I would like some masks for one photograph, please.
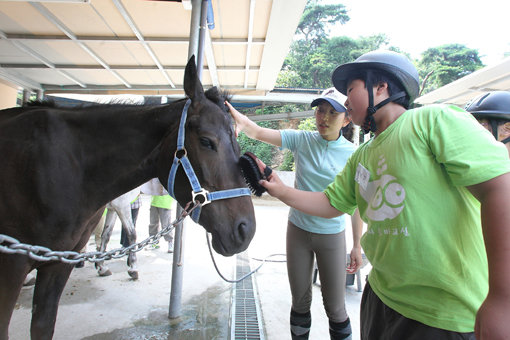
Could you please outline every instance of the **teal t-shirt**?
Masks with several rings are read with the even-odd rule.
[[[294,130],[281,130],[282,148],[286,148],[293,152],[295,163],[295,187],[301,190],[310,191],[323,191],[333,180],[338,173],[342,170],[350,156],[356,148],[354,144],[350,142],[342,136],[334,141],[328,141],[322,138],[318,132]],[[345,229],[345,215],[330,219],[321,218],[305,214],[295,209],[291,208],[289,212],[289,220],[298,227],[309,232],[324,234],[331,234],[340,232]]]
[[[368,228],[360,241],[372,267],[368,280],[374,291],[385,304],[406,317],[434,327],[460,332],[473,332],[476,314],[488,291],[488,269],[480,217],[480,204],[465,187],[486,181],[510,171],[510,163],[507,150],[469,114],[455,106],[432,105],[407,111],[377,137],[360,146],[349,160],[344,170],[325,191],[332,205],[340,211],[351,212],[357,207]]]

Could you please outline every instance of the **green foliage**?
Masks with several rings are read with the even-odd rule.
[[[468,48],[464,45],[460,44],[449,44],[430,48],[421,54],[421,59],[418,63],[418,67],[421,81],[425,81],[425,85],[422,90],[422,94],[427,93],[463,77],[483,67],[482,63],[477,50]]]
[[[292,152],[289,150],[285,150],[284,152],[284,156],[283,161],[280,167],[279,166],[279,170],[284,171],[294,171],[295,169],[294,158]]]
[[[298,130],[311,131],[316,131],[316,122],[315,117],[311,117],[309,118],[308,118],[301,120],[298,126]]]
[[[324,39],[320,45],[314,48],[310,48],[310,43],[304,40],[298,40],[293,43],[277,80],[277,86],[286,87],[325,88],[331,87],[331,74],[338,65],[355,60],[358,57],[367,52],[384,47],[396,50],[398,49],[394,47],[388,47],[388,38],[384,35],[380,34],[375,36],[363,37],[356,39],[345,37],[334,37],[330,39]]]
[[[297,28],[297,32],[303,35],[309,49],[320,46],[321,42],[326,39],[329,34],[329,26],[339,22],[343,24],[350,20],[349,16],[347,14],[347,10],[343,4],[336,4],[320,5],[318,0],[309,0]]]
[[[271,166],[273,156],[275,153],[277,148],[275,146],[252,139],[248,137],[243,133],[240,133],[238,137],[238,142],[240,146],[241,150],[241,154],[247,151],[251,152],[254,154],[266,164]],[[272,128],[277,128],[277,122],[271,121],[264,122],[259,122],[258,125],[263,127]]]

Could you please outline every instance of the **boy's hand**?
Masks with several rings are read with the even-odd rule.
[[[275,197],[280,199],[284,194],[286,190],[287,186],[283,183],[274,170],[267,178],[267,180],[263,180],[259,181],[259,184],[263,186],[271,196]],[[265,164],[261,161],[257,160],[258,165],[259,163],[259,169],[261,165],[261,164]],[[264,169],[266,165],[264,165],[262,169]]]
[[[361,268],[362,264],[362,258],[361,247],[353,247],[350,254],[350,263],[347,267],[347,271],[350,275],[355,273]]]

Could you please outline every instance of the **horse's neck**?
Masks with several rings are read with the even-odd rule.
[[[103,184],[102,190],[107,199],[113,199],[157,176],[156,169],[156,161],[159,154],[159,147],[162,140],[170,131],[171,139],[176,140],[177,129],[179,122],[181,105],[177,104],[150,108],[146,107],[129,107],[117,110],[108,109],[101,113],[96,112],[93,120],[85,120],[80,128],[84,135],[89,135],[92,142],[83,144],[83,153],[87,155],[87,160],[85,165],[91,180]]]

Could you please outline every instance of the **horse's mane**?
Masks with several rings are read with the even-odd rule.
[[[224,90],[220,90],[216,87],[213,87],[205,91],[205,96],[210,100],[216,103],[222,110],[226,112],[228,111],[226,106],[223,102],[228,101],[230,102],[232,98],[232,96],[228,91]]]
[[[44,107],[57,108],[58,106],[54,100],[52,99],[45,99],[43,100],[32,100],[22,105],[22,107]]]

